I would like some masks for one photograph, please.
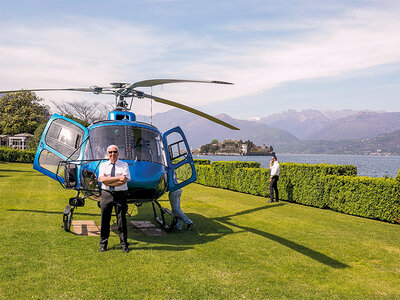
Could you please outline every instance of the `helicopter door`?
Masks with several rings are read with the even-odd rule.
[[[81,159],[83,150],[82,143],[87,139],[88,133],[88,129],[82,125],[72,120],[54,113],[48,122],[44,130],[39,143],[34,162],[34,169],[53,179],[64,182],[64,168],[58,168],[60,161],[71,161]],[[73,168],[76,172],[76,168]]]
[[[163,134],[163,141],[165,146],[167,147],[166,156],[168,167],[168,181],[169,191],[174,191],[187,185],[195,181],[197,178],[193,160],[188,143],[182,130],[180,127],[176,127],[168,131]]]

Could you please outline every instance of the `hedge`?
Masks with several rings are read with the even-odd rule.
[[[1,147],[0,150],[0,161],[14,162],[18,162],[33,163],[35,157],[36,151],[14,149],[6,147]]]
[[[400,217],[400,175],[396,179],[386,178],[357,177],[357,167],[348,165],[334,165],[320,164],[314,165],[290,163],[280,163],[281,168],[278,186],[280,198],[288,201],[321,208],[326,208],[345,213],[395,223]],[[269,186],[270,170],[261,168],[259,163],[229,162],[214,162],[210,164],[199,164],[195,162],[197,174],[197,183],[209,186],[231,190],[265,197],[269,197]]]
[[[352,177],[344,176],[326,176],[324,184],[323,201],[328,208],[348,214],[360,216],[368,218],[393,222],[400,218],[400,185],[395,179],[389,178]]]

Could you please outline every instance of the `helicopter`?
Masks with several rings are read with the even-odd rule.
[[[230,85],[233,83],[222,81],[187,80],[179,79],[151,79],[132,83],[116,82],[107,87],[92,86],[88,88],[59,88],[22,90],[35,92],[50,91],[65,91],[88,92],[95,94],[107,94],[115,96],[115,108],[108,113],[108,119],[96,122],[86,127],[73,120],[58,114],[53,114],[50,118],[45,127],[38,146],[33,165],[34,169],[59,182],[63,188],[77,190],[77,195],[69,199],[68,204],[63,213],[63,229],[68,232],[71,227],[74,210],[85,205],[85,198],[97,201],[98,206],[101,198],[101,184],[98,180],[99,165],[103,162],[108,160],[106,150],[109,145],[117,145],[119,149],[119,159],[128,163],[131,179],[128,183],[128,195],[127,202],[139,206],[147,202],[152,202],[154,218],[164,230],[171,231],[178,220],[169,209],[162,207],[158,200],[165,192],[179,189],[197,180],[194,164],[189,145],[182,129],[178,126],[169,130],[162,134],[154,125],[138,121],[135,114],[131,110],[134,98],[141,99],[149,99],[190,112],[233,130],[240,129],[219,119],[198,110],[174,101],[147,94],[136,88],[150,87],[173,83],[201,83]],[[167,223],[165,214],[171,215],[172,221]],[[21,90],[1,91],[1,93],[20,92]],[[156,207],[160,210],[158,214]]]

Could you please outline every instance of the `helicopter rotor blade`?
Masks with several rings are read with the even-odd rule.
[[[171,83],[203,83],[224,84],[228,84],[232,85],[233,83],[221,81],[212,81],[192,80],[172,79],[150,79],[152,80],[147,80],[136,82],[130,85],[129,88],[131,89],[139,87],[149,87]]]
[[[4,91],[0,91],[0,93],[6,93],[19,92],[34,91],[32,92],[51,91],[73,91],[88,92],[92,92],[94,91],[90,88],[52,88],[48,89],[28,89],[14,90]]]
[[[150,95],[143,93],[142,96],[148,98],[152,99],[157,102],[165,104],[182,109],[183,110],[187,111],[200,116],[216,123],[231,129],[236,130],[240,130],[240,129],[221,120],[205,113],[198,110],[182,104],[173,101],[158,97]]]

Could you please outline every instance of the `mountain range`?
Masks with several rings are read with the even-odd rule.
[[[178,125],[183,129],[191,147],[195,149],[215,139],[221,141],[226,139],[251,140],[257,145],[273,146],[279,152],[293,153],[350,154],[389,153],[400,155],[400,112],[367,111],[343,110],[334,111],[304,110],[300,112],[292,110],[268,116],[255,121],[235,119],[225,114],[221,114],[216,117],[241,129],[240,131],[234,131],[192,114],[178,109],[174,109],[167,112],[154,115],[151,122],[163,132]],[[138,120],[150,123],[150,117],[138,115]]]

